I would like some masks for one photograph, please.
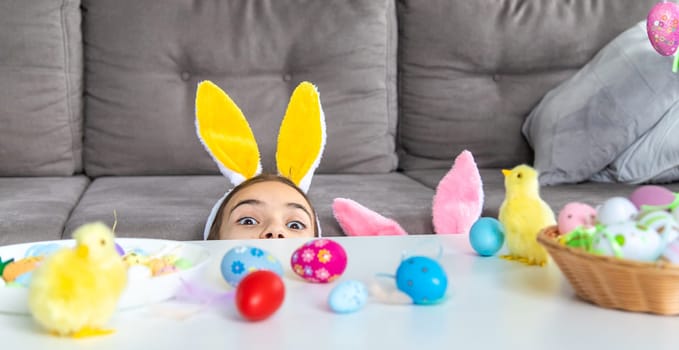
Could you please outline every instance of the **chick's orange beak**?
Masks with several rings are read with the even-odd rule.
[[[503,174],[505,177],[508,176],[511,172],[511,170],[507,169],[503,169],[501,170]]]
[[[82,258],[86,258],[87,257],[89,253],[89,249],[86,245],[82,244],[81,244],[76,247],[76,255]]]

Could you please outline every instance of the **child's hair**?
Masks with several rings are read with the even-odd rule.
[[[314,231],[314,236],[318,237],[319,228],[316,214],[314,207],[306,194],[293,182],[289,179],[280,175],[268,174],[260,174],[244,181],[230,191],[221,204],[218,210],[208,235],[207,240],[215,240],[219,239],[219,234],[222,223],[222,213],[227,204],[235,194],[244,189],[258,183],[272,181],[284,184],[296,190],[307,202],[310,206]]]

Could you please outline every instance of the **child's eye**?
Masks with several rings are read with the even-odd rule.
[[[301,230],[306,228],[306,226],[302,223],[298,221],[292,221],[287,224],[288,229],[289,228],[295,230]]]
[[[241,218],[236,222],[240,225],[254,225],[258,224],[257,220],[251,217],[245,217]]]

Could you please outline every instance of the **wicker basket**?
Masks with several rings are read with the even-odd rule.
[[[638,312],[647,312],[664,315],[674,315],[679,314],[679,265],[663,262],[654,263],[625,260],[612,257],[594,255],[580,249],[564,246],[557,241],[558,231],[556,225],[544,229],[538,236],[538,242],[543,245],[569,281],[579,297],[602,307]]]

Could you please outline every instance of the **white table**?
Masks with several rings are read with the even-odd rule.
[[[327,285],[311,284],[296,277],[288,266],[292,251],[306,241],[298,239],[247,241],[194,242],[209,248],[213,255],[203,274],[206,281],[223,283],[219,278],[219,263],[223,254],[233,246],[245,244],[257,246],[274,254],[285,266],[286,299],[280,309],[267,320],[254,323],[241,320],[233,305],[198,313],[181,321],[158,312],[179,306],[167,303],[117,313],[110,325],[117,330],[113,335],[79,340],[52,337],[41,332],[28,316],[0,315],[0,346],[7,349],[181,349],[185,350],[204,349],[370,349],[569,349],[585,348],[598,349],[679,349],[679,318],[603,309],[578,299],[554,263],[545,268],[531,267],[493,257],[483,258],[476,255],[469,246],[465,235],[449,236],[365,237],[349,237],[333,238],[345,247],[349,258],[348,268],[339,280],[356,279],[366,282],[374,280],[376,272],[394,274],[403,254],[435,255],[437,246],[444,248],[441,260],[448,274],[450,297],[445,303],[433,306],[391,305],[371,301],[357,313],[340,315],[332,313],[326,306],[327,295],[338,282]]]

